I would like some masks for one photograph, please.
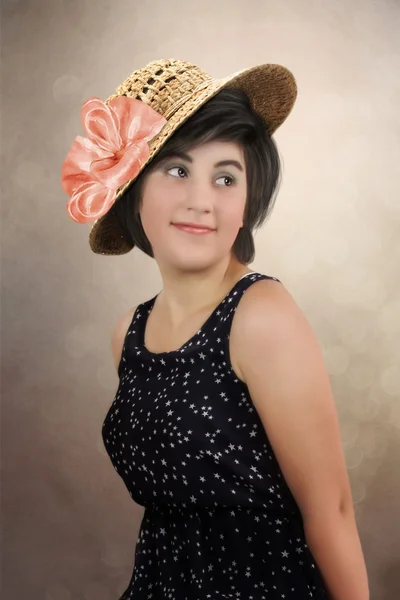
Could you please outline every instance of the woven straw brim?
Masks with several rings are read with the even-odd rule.
[[[181,125],[186,121],[202,106],[222,89],[241,89],[247,94],[254,109],[264,121],[268,134],[272,135],[285,120],[291,112],[297,96],[297,86],[293,74],[286,68],[280,65],[272,64],[265,64],[248,69],[222,79],[212,79],[205,88],[190,97],[171,117],[162,130],[149,144],[150,153],[148,159],[143,163],[140,173],[148,165],[157,153]],[[115,203],[107,213],[95,222],[90,231],[89,242],[92,251],[98,254],[109,255],[121,255],[130,251],[134,246],[131,240],[126,238],[126,233],[123,228],[113,209],[117,203],[136,179],[136,177],[119,189]]]

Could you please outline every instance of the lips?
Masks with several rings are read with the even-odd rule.
[[[178,222],[174,223],[171,223],[175,226],[180,228],[197,230],[198,231],[213,231],[214,229],[208,226],[187,222]]]

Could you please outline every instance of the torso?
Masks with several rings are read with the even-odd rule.
[[[102,432],[105,447],[115,469],[123,480],[133,500],[145,508],[136,550],[134,571],[124,597],[145,600],[150,593],[190,600],[201,589],[201,598],[271,597],[325,598],[322,580],[306,542],[301,513],[287,484],[247,385],[239,381],[231,369],[228,340],[234,361],[246,320],[254,300],[253,290],[271,278],[255,272],[236,285],[192,338],[187,338],[198,325],[197,321],[173,338],[175,349],[167,338],[165,346],[157,345],[158,353],[152,353],[145,344],[146,323],[154,305],[154,298],[139,306],[128,329],[119,368],[119,384],[112,404],[104,420]],[[155,319],[148,331],[147,344],[159,339]]]

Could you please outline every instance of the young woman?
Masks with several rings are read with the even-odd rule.
[[[280,179],[280,158],[271,135],[289,114],[297,93],[292,73],[277,65],[262,65],[222,80],[213,80],[197,67],[181,61],[157,61],[134,73],[103,106],[97,98],[85,104],[81,115],[90,139],[77,138],[63,167],[63,186],[71,197],[67,211],[79,223],[97,219],[89,238],[94,252],[121,255],[136,246],[157,261],[163,284],[160,294],[125,313],[113,329],[112,347],[120,385],[102,426],[104,443],[111,460],[135,502],[145,507],[131,580],[120,600],[219,600],[299,600],[329,598],[336,600],[368,600],[368,585],[342,449],[335,406],[321,351],[312,329],[290,293],[277,278],[254,272],[246,266],[254,259],[253,232],[271,212]]]

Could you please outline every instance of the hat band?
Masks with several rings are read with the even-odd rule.
[[[183,105],[196,94],[204,89],[209,86],[212,81],[211,76],[208,80],[204,81],[195,88],[189,93],[183,96],[173,104],[171,106],[163,115],[167,120],[176,113],[179,108]]]

